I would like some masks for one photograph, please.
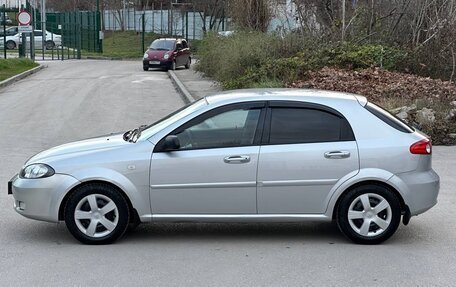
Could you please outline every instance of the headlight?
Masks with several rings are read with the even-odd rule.
[[[148,59],[149,56],[148,53],[145,53],[143,56],[144,59]]]
[[[169,58],[169,54],[167,53],[166,54],[165,53],[163,57],[165,60]]]
[[[32,164],[27,166],[21,170],[20,175],[21,178],[32,179],[42,178],[49,177],[55,174],[55,172],[53,168],[45,164],[42,164],[38,163],[36,164]]]

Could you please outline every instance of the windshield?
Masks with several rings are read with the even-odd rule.
[[[189,104],[173,112],[165,117],[150,125],[144,128],[141,133],[140,139],[146,139],[150,137],[161,130],[179,119],[187,116],[198,110],[202,107],[206,105],[206,102],[204,98]]]
[[[160,39],[152,42],[151,46],[150,44],[150,49],[155,50],[165,50],[169,51],[170,50],[174,50],[174,48],[175,40],[166,40]]]

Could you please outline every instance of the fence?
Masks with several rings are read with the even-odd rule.
[[[205,26],[202,18],[198,12],[190,11],[183,12],[179,10],[149,10],[141,11],[133,9],[126,9],[124,10],[105,10],[103,13],[103,26],[104,30],[116,31],[123,30],[130,30],[142,32],[142,18],[144,15],[144,24],[145,32],[151,32],[163,35],[182,36],[189,40],[202,39],[203,35],[203,26],[210,27],[210,21],[208,16],[205,20]],[[228,30],[230,24],[228,19],[215,19],[214,24],[215,31],[223,31]]]
[[[61,35],[62,37],[62,46],[68,49],[72,49],[73,52],[80,52],[81,49],[91,52],[101,52],[102,48],[102,44],[99,35],[100,28],[98,20],[100,15],[99,12],[93,11],[75,11],[77,12],[55,13],[46,13],[46,30],[54,34]],[[37,10],[35,13],[35,29],[41,29],[41,14]]]

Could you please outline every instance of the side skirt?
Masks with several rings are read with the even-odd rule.
[[[141,221],[144,222],[207,222],[278,222],[305,222],[312,221],[329,222],[333,219],[323,214],[155,214],[151,215],[145,215],[141,216]]]

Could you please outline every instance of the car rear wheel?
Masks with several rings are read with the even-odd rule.
[[[99,184],[89,184],[78,188],[70,197],[65,207],[65,222],[67,227],[71,233],[76,239],[85,244],[108,244],[113,242],[122,236],[127,229],[130,219],[130,214],[128,204],[122,195],[116,190],[109,185]]]
[[[45,46],[47,50],[50,50],[54,48],[55,47],[55,43],[51,40],[49,40],[45,42]]]
[[[189,57],[186,64],[185,63],[185,68],[188,69],[190,69],[191,62],[191,58]]]
[[[401,215],[401,209],[398,197],[391,191],[383,186],[375,185],[366,185],[355,188],[344,195],[339,204],[337,212],[337,223],[343,234],[356,243],[363,244],[377,244],[383,242],[393,235],[399,226]]]
[[[11,41],[7,41],[6,44],[7,49],[14,49],[16,48],[16,44],[15,42],[10,40]]]

